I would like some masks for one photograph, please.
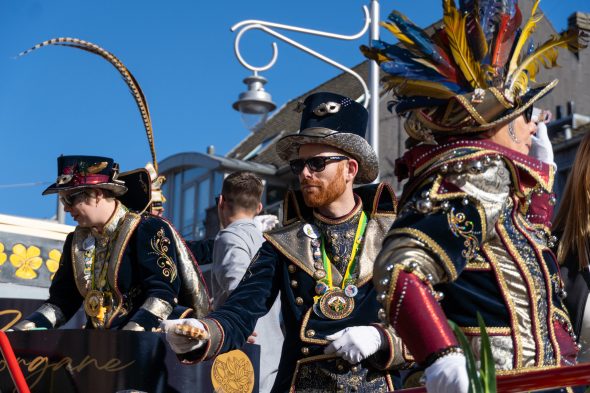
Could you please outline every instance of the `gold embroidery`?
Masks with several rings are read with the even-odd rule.
[[[463,245],[467,248],[462,251],[462,255],[468,261],[473,259],[479,249],[479,242],[474,233],[474,225],[472,221],[466,221],[466,217],[464,213],[460,212],[456,214],[454,206],[447,214],[448,224],[453,234],[457,237],[462,236],[465,240]]]
[[[169,277],[171,283],[176,279],[177,275],[177,271],[176,266],[173,260],[167,254],[168,249],[170,244],[170,239],[165,236],[164,228],[162,227],[150,241],[151,247],[154,251],[153,254],[158,255],[157,264],[162,269],[162,273],[164,277]]]

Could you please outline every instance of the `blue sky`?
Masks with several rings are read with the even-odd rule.
[[[225,154],[248,134],[231,105],[245,88],[241,80],[251,73],[239,64],[233,53],[234,33],[230,32],[230,25],[246,19],[259,19],[344,34],[355,34],[363,26],[362,5],[369,2],[335,0],[287,2],[283,1],[111,0],[89,1],[59,0],[1,0],[0,5],[0,125],[3,176],[0,180],[0,213],[48,219],[55,213],[56,197],[41,197],[41,192],[47,185],[13,187],[17,184],[52,182],[56,177],[56,157],[61,154],[87,154],[113,156],[125,171],[142,166],[151,158],[140,117],[133,100],[117,71],[105,61],[91,54],[69,48],[47,47],[21,58],[14,58],[18,53],[46,39],[62,36],[81,38],[95,43],[115,54],[135,75],[148,99],[152,117],[158,159],[185,151],[205,152],[208,145],[214,145],[218,154]],[[272,69],[261,74],[269,79],[267,89],[279,107],[292,97],[299,95],[338,74],[338,70],[280,41],[278,61]],[[286,34],[348,66],[359,64],[363,59],[357,48],[366,38],[351,42],[290,33]],[[441,16],[441,2],[437,0],[406,0],[402,1],[381,1],[382,19],[393,9],[399,9],[421,27],[433,22]],[[568,15],[577,10],[590,12],[588,0],[543,0],[540,6],[558,30],[565,28]],[[242,51],[247,60],[254,65],[265,64],[271,57],[271,38],[259,32],[249,32],[244,36]],[[383,31],[383,37],[391,41],[389,34]]]

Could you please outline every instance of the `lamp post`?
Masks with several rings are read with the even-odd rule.
[[[369,141],[378,155],[379,137],[378,133],[379,119],[379,67],[375,61],[369,60],[369,87],[365,82],[362,77],[349,68],[280,33],[275,30],[284,30],[314,35],[328,38],[344,40],[355,40],[363,36],[370,27],[370,38],[369,43],[379,38],[379,0],[371,0],[371,12],[367,6],[363,6],[365,22],[362,28],[358,33],[351,35],[344,35],[293,26],[258,20],[246,20],[238,23],[231,27],[232,32],[238,31],[234,43],[234,52],[240,63],[246,68],[254,72],[254,76],[245,79],[244,82],[250,86],[247,81],[253,77],[262,78],[257,73],[270,69],[276,62],[278,55],[278,48],[276,42],[272,43],[273,54],[271,60],[265,65],[257,67],[250,64],[244,60],[239,48],[240,41],[244,33],[254,29],[262,31],[307,53],[351,75],[359,82],[364,92],[363,96],[359,98],[365,107],[369,109]],[[242,96],[246,97],[247,92],[241,94],[239,100],[233,105],[234,109],[239,110],[242,114],[248,108],[252,108],[246,100],[242,100]],[[270,100],[270,95],[262,89],[268,96],[268,100],[272,105],[272,110],[276,107]]]

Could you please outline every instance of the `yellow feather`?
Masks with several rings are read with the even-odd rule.
[[[409,97],[416,96],[428,96],[433,98],[446,99],[453,97],[456,94],[443,85],[439,83],[427,81],[413,80],[409,80],[401,77],[387,76],[382,81],[386,90],[389,91],[394,90],[394,94],[398,96],[405,96]]]
[[[449,45],[453,58],[459,67],[462,73],[472,88],[484,88],[488,86],[485,80],[484,74],[479,63],[475,61],[473,54],[469,46],[465,30],[466,16],[462,15],[456,8],[453,0],[443,0],[444,15],[443,20],[447,37],[449,41]]]
[[[520,74],[527,73],[530,80],[534,81],[540,66],[541,65],[548,69],[557,66],[558,48],[570,48],[575,51],[584,45],[579,44],[579,35],[577,31],[570,30],[558,36],[553,36],[547,41],[535,50],[532,54],[525,58],[515,70],[512,75],[514,75],[514,80],[521,78]],[[514,85],[514,82],[509,82],[511,87]]]
[[[509,66],[507,74],[507,79],[510,79],[511,76],[518,67],[518,60],[520,56],[520,53],[523,47],[528,40],[530,36],[534,31],[538,22],[543,18],[542,14],[535,15],[539,4],[540,0],[536,0],[533,6],[531,11],[531,15],[528,20],[523,29],[516,45],[511,59],[510,60]]]
[[[529,78],[527,74],[523,72],[518,75],[518,76],[513,82],[512,86],[512,90],[515,96],[520,96],[524,94],[528,89]]]
[[[396,37],[402,42],[410,45],[414,45],[414,43],[411,39],[401,32],[401,30],[395,24],[388,22],[381,22],[380,24],[387,29]]]

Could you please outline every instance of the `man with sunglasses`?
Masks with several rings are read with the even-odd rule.
[[[78,224],[75,230],[66,238],[59,267],[49,289],[49,299],[35,312],[16,325],[14,330],[28,330],[36,328],[57,328],[65,323],[83,306],[87,319],[86,328],[100,329],[151,330],[158,327],[162,320],[189,315],[203,316],[210,309],[204,281],[195,262],[175,229],[159,216],[141,212],[150,206],[150,176],[144,168],[119,175],[118,166],[111,158],[94,156],[59,156],[58,161],[58,180],[44,191],[43,195],[58,193],[64,208]]]
[[[205,318],[163,322],[167,338],[173,349],[186,361],[201,361],[242,346],[258,318],[266,314],[280,292],[285,331],[285,339],[273,392],[358,391],[389,391],[394,389],[391,369],[405,363],[401,343],[392,330],[378,323],[379,308],[375,290],[371,281],[373,262],[384,236],[395,218],[396,201],[391,188],[383,183],[354,188],[354,184],[370,184],[378,176],[378,160],[374,151],[364,138],[368,116],[364,107],[351,99],[332,93],[311,94],[303,103],[300,132],[283,138],[276,145],[280,157],[288,162],[294,174],[298,176],[301,191],[287,193],[283,207],[283,227],[265,234],[266,241],[250,265],[242,281],[222,306]],[[182,323],[208,331],[209,339],[192,341],[183,335]]]

